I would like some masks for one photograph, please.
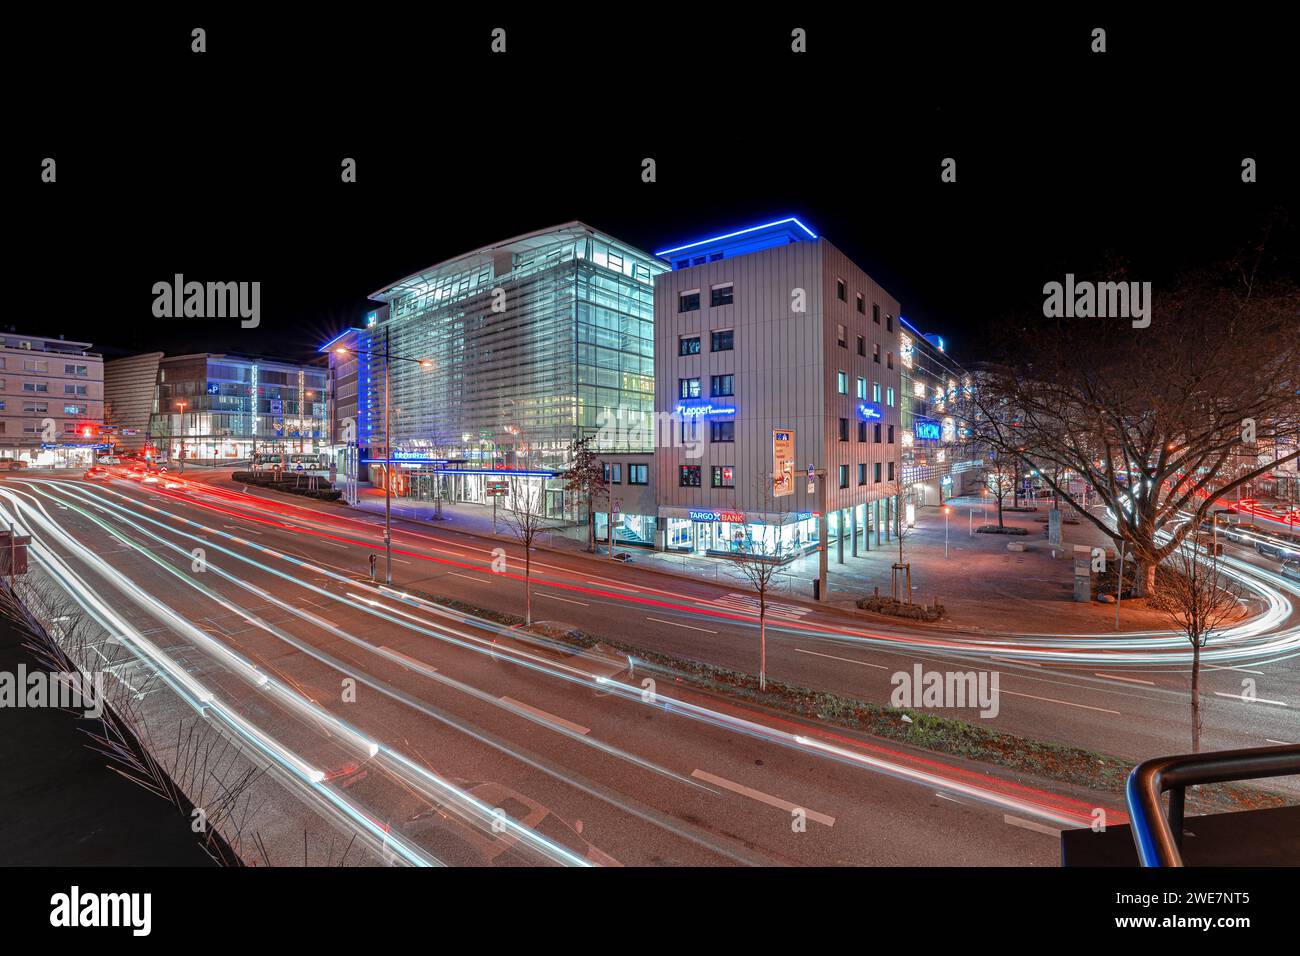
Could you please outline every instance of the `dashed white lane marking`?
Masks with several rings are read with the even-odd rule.
[[[503,696],[499,699],[513,707],[533,715],[543,720],[565,728],[581,735],[587,735],[590,729],[509,697]]]
[[[1102,678],[1124,681],[1152,686],[1155,686],[1155,682],[1151,681],[1097,672],[1094,672],[1094,675]]]
[[[1086,709],[1110,714],[1120,716],[1118,711],[1087,705],[1055,699],[1035,696],[1006,690],[1000,690],[1001,694],[1021,697]]]
[[[1044,666],[1040,663],[1028,660],[1020,660],[1004,658],[996,658],[990,658],[1002,663],[1017,664],[1022,664],[1037,667],[1041,667]]]
[[[1010,825],[1059,838],[1062,831],[1059,829],[1035,822],[1004,814],[1004,823]]]
[[[797,809],[802,810],[809,819],[830,827],[834,825],[835,819],[830,816],[813,811],[782,799],[699,769],[694,769],[691,776],[765,804],[791,812]]]
[[[563,597],[548,592],[541,591],[537,592],[538,596],[586,607],[591,606],[586,602],[579,601]]]
[[[1252,697],[1249,697],[1243,694],[1231,694],[1216,691],[1214,695],[1226,698],[1235,699],[1250,703],[1261,703],[1285,707],[1290,705],[1283,701]]]
[[[480,577],[476,577],[455,572],[447,572],[451,576],[455,576],[478,583],[486,583],[487,579]]]
[[[1283,745],[1290,746],[1296,745],[1292,742],[1271,739],[1269,738],[1265,738],[1266,742],[1273,744]]]
[[[1226,670],[1255,675],[1264,676],[1264,672],[1260,671],[1229,666],[1211,665],[1203,665],[1209,670]]]
[[[717,631],[695,626],[648,616],[647,615],[646,620],[669,625],[703,632],[717,635]]]
[[[962,805],[960,801],[953,797],[949,795],[945,794],[941,792],[935,792],[934,796]]]
[[[889,668],[885,666],[864,661],[836,656],[800,648],[793,648],[797,652],[840,661],[852,663],[874,668],[887,670]]]
[[[380,645],[379,650],[387,654],[397,658],[410,669],[425,673],[436,673],[437,669],[433,666],[409,656],[399,651]]]

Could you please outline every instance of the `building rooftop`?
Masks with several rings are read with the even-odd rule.
[[[685,268],[711,261],[738,256],[768,248],[818,238],[816,233],[795,216],[743,228],[677,245],[657,251],[655,255],[670,261],[674,269]]]

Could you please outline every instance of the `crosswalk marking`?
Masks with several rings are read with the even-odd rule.
[[[759,614],[759,601],[756,595],[740,593],[731,593],[706,603],[713,605],[754,615]],[[790,618],[799,619],[811,613],[812,609],[769,599],[766,603],[768,614]]]

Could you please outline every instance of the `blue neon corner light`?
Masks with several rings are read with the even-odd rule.
[[[724,415],[733,415],[737,412],[735,407],[715,406],[709,403],[694,405],[676,404],[676,413],[683,417],[706,417]]]
[[[807,238],[815,240],[820,237],[797,217],[790,216],[785,218],[739,229],[667,248],[656,252],[657,256],[665,258],[683,253],[690,253],[683,262],[689,264],[699,264],[707,259],[730,257]],[[692,256],[699,260],[692,263]]]

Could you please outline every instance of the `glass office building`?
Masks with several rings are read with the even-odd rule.
[[[328,438],[328,372],[326,368],[220,354],[201,354],[163,358],[159,363],[148,433],[157,451],[173,459],[240,460],[256,456],[298,458],[308,465],[316,464]]]
[[[386,340],[390,351],[390,411],[396,494],[430,499],[439,487],[449,500],[487,502],[486,481],[515,475],[545,484],[547,514],[552,517],[576,517],[554,473],[567,466],[574,440],[595,434],[614,415],[625,427],[604,430],[603,453],[639,453],[652,451],[654,277],[667,268],[660,260],[576,221],[480,248],[398,281],[370,296],[381,304],[357,332],[358,366],[357,441],[372,484],[383,486],[384,406],[383,354]]]

